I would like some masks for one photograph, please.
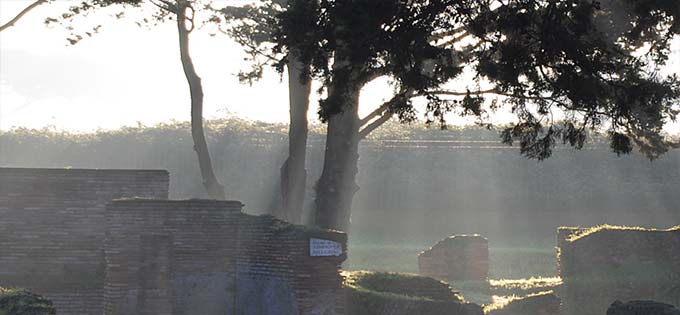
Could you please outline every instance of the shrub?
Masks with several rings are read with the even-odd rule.
[[[52,302],[38,295],[23,289],[8,289],[0,288],[0,315],[55,315],[56,311],[52,306]]]

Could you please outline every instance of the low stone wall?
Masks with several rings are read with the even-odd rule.
[[[104,277],[104,260],[103,249],[105,225],[105,206],[111,199],[125,197],[168,198],[169,174],[164,170],[108,170],[0,168],[0,285],[27,288],[52,300],[59,314],[101,314],[102,289]]]
[[[604,314],[609,305],[616,300],[655,300],[676,305],[680,304],[680,228],[665,230],[604,226],[591,229],[560,229],[558,233],[559,271],[564,283],[560,294],[564,302],[564,314]]]
[[[489,259],[488,242],[486,238],[478,235],[455,235],[442,240],[429,249],[420,253],[418,256],[419,274],[441,280],[445,281],[466,280],[472,280],[483,281],[487,279],[489,267]]]
[[[363,271],[345,272],[343,274],[345,278],[345,287],[347,315],[405,315],[409,314],[430,315],[483,315],[483,309],[477,304],[466,302],[458,293],[453,291],[448,284],[432,278],[409,274]]]
[[[343,314],[340,266],[346,255],[346,237],[344,233],[320,230],[291,225],[268,216],[252,216],[241,213],[241,203],[232,201],[187,200],[176,201],[135,199],[112,201],[107,208],[105,314],[194,314],[198,315],[225,314]]]

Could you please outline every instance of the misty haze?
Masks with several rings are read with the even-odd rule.
[[[0,315],[290,315],[680,315],[680,14],[677,0],[504,0],[79,0],[0,0]]]

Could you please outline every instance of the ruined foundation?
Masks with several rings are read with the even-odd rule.
[[[51,299],[59,315],[146,314],[162,315],[285,314],[344,314],[340,266],[346,257],[346,233],[292,225],[269,216],[251,216],[241,212],[242,204],[236,201],[190,200],[168,201],[168,173],[164,171],[0,168],[0,285],[25,288]]]
[[[295,226],[268,216],[253,216],[241,213],[241,203],[233,201],[189,200],[177,201],[136,199],[113,201],[107,208],[107,221],[105,301],[105,314],[207,315],[214,314],[340,314],[343,310],[341,288],[340,264],[345,260],[346,247],[346,234]]]
[[[558,268],[563,281],[560,295],[564,303],[563,315],[576,315],[605,314],[609,306],[616,300],[652,300],[680,306],[680,227],[664,230],[604,226],[592,229],[562,228],[558,231]]]
[[[488,243],[487,239],[479,235],[455,235],[442,240],[429,249],[420,253],[418,256],[419,274],[447,282],[461,280],[483,281],[487,280],[489,267],[489,258]]]

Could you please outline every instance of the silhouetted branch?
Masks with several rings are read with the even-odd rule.
[[[150,0],[151,3],[162,10],[177,14],[177,7],[176,5],[165,0]],[[156,2],[159,1],[160,3]]]
[[[389,109],[390,102],[389,101],[384,103],[379,107],[375,110],[362,119],[360,121],[360,125],[363,126],[365,125],[373,119],[383,114],[383,112]]]
[[[363,139],[367,136],[373,131],[388,121],[393,117],[394,113],[387,110],[384,114],[377,119],[372,122],[361,130],[360,129],[359,135],[359,139]]]
[[[464,33],[451,39],[444,42],[445,43],[437,44],[437,47],[447,47],[456,43],[457,43],[470,36],[471,34],[467,33],[469,32],[464,32]]]
[[[396,102],[407,100],[413,97],[417,96],[414,90],[409,89],[405,91],[396,95],[390,100],[384,103],[379,107],[367,116],[360,120],[360,126],[367,125],[359,131],[359,139],[364,139],[366,136],[392,118],[395,113],[391,110]],[[372,121],[370,121],[377,117],[379,117]]]
[[[440,40],[449,36],[450,36],[466,31],[466,29],[467,25],[463,25],[452,30],[434,34],[430,36],[429,40],[432,41]]]
[[[37,0],[30,5],[24,9],[18,14],[8,22],[0,26],[0,31],[2,31],[12,26],[27,13],[36,7],[45,3],[49,0]]]
[[[504,93],[493,88],[488,90],[468,91],[464,92],[441,90],[428,92],[427,94],[432,95],[462,96],[473,95],[492,94],[502,96],[533,100],[555,100],[555,98],[551,96],[550,97],[538,96],[517,95],[508,93]],[[426,94],[421,93],[414,96],[425,96]]]

